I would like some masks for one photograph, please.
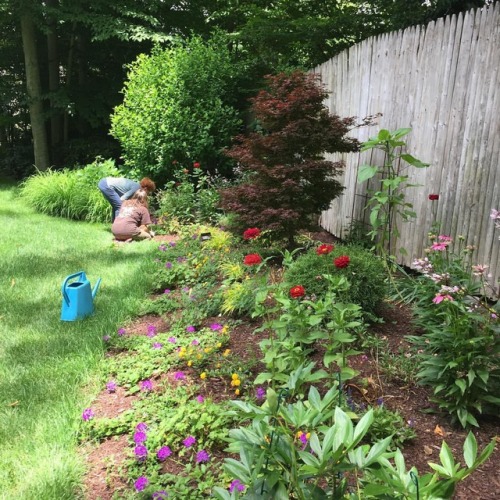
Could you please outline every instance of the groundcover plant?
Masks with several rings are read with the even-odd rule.
[[[284,251],[266,244],[265,233],[254,226],[235,236],[212,226],[186,225],[177,237],[166,237],[158,244],[153,292],[142,304],[142,316],[104,336],[107,354],[101,392],[92,405],[82,409],[81,444],[94,443],[86,484],[88,495],[112,498],[356,498],[415,498],[451,498],[457,484],[483,464],[494,451],[494,441],[479,446],[475,434],[464,435],[460,449],[453,450],[444,442],[429,454],[429,467],[419,471],[403,457],[404,446],[419,438],[411,419],[404,419],[396,408],[391,409],[391,396],[383,392],[380,380],[365,375],[367,367],[377,366],[379,340],[372,335],[374,314],[366,317],[356,300],[357,280],[379,279],[376,272],[360,277],[353,265],[361,257],[347,246],[305,237],[299,251]],[[293,266],[308,254],[316,256],[309,261],[318,267],[318,279],[327,284],[313,294],[293,270]],[[286,281],[288,269],[294,281]],[[367,290],[378,288],[367,282]]]

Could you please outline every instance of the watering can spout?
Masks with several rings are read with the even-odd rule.
[[[99,288],[101,282],[101,278],[99,278],[95,285],[93,290],[92,291],[92,298],[94,299]]]

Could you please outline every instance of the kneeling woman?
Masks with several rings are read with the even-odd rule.
[[[140,189],[136,191],[131,199],[123,201],[118,214],[115,219],[112,225],[112,233],[118,241],[140,240],[151,239],[152,235],[147,226],[151,224],[151,220],[148,208],[148,192],[144,189]]]

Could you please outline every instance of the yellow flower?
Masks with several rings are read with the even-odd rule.
[[[211,348],[205,348],[204,351],[205,353],[209,354],[211,352]]]
[[[190,367],[192,366],[192,362],[190,359],[187,363],[187,366]]]
[[[221,364],[219,363],[217,363],[216,368],[220,368],[221,366]]]
[[[220,341],[217,345],[217,348],[221,348],[222,347],[222,343]]]
[[[200,378],[203,380],[205,380],[207,376],[206,372],[202,372],[200,375]]]
[[[235,395],[240,395],[240,390],[238,389],[235,390]]]
[[[299,438],[300,438],[303,433],[302,431],[299,431],[296,433],[296,437]]]
[[[232,381],[232,385],[236,386],[240,386],[241,382],[241,380],[237,379]]]
[[[235,380],[239,379],[239,375],[235,373],[233,373],[231,377],[233,379],[231,380]]]
[[[309,441],[311,434],[310,432],[309,432],[307,434],[306,432],[306,437]]]
[[[226,349],[223,354],[224,357],[226,357],[230,354],[231,350],[230,349]]]
[[[202,358],[202,356],[203,355],[199,354],[196,356],[198,360]]]
[[[224,325],[222,329],[221,328],[221,333],[225,334],[227,333],[229,329],[228,325]]]

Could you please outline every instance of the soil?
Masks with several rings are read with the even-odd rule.
[[[371,352],[366,352],[351,358],[351,366],[361,372],[353,381],[352,388],[353,399],[373,404],[381,398],[388,409],[400,412],[406,422],[411,423],[416,432],[416,438],[410,442],[406,442],[402,450],[407,467],[415,466],[420,476],[432,471],[427,462],[439,463],[439,452],[443,439],[449,445],[456,460],[463,463],[462,448],[468,432],[451,426],[448,418],[429,402],[431,391],[427,388],[388,377]],[[107,500],[119,497],[121,491],[129,490],[130,486],[115,472],[124,460],[125,436],[82,446],[81,453],[86,456],[87,472],[84,483],[86,500],[100,499]],[[453,499],[458,500],[489,500],[500,499],[500,448],[498,444],[491,457],[469,477],[458,484]],[[407,349],[409,345],[405,339],[406,335],[420,334],[413,325],[411,311],[408,307],[385,303],[378,313],[384,322],[371,325],[370,332],[388,341],[391,352],[398,353],[400,349]],[[260,325],[249,319],[232,329],[229,347],[233,355],[245,360],[254,359],[261,354],[257,343],[267,335],[264,331],[254,335],[254,330]],[[112,394],[104,393],[98,396],[92,406],[96,417],[115,417],[131,407],[137,396],[127,395],[121,388]],[[493,439],[500,441],[500,418],[485,418],[480,421],[480,428],[473,431],[480,451]],[[148,315],[137,319],[126,328],[128,335],[146,335],[149,325],[153,324],[161,331],[167,331],[169,320],[165,318]],[[233,398],[235,394],[227,382],[212,380],[210,392],[203,392],[217,401]],[[175,460],[165,460],[162,472],[179,474],[183,471]],[[320,240],[328,244],[335,239],[327,233],[323,233]],[[157,236],[158,241],[175,241],[175,237]],[[223,460],[224,453],[216,453],[213,459]],[[260,368],[258,364],[254,369],[256,375]],[[110,473],[109,464],[114,464]]]

